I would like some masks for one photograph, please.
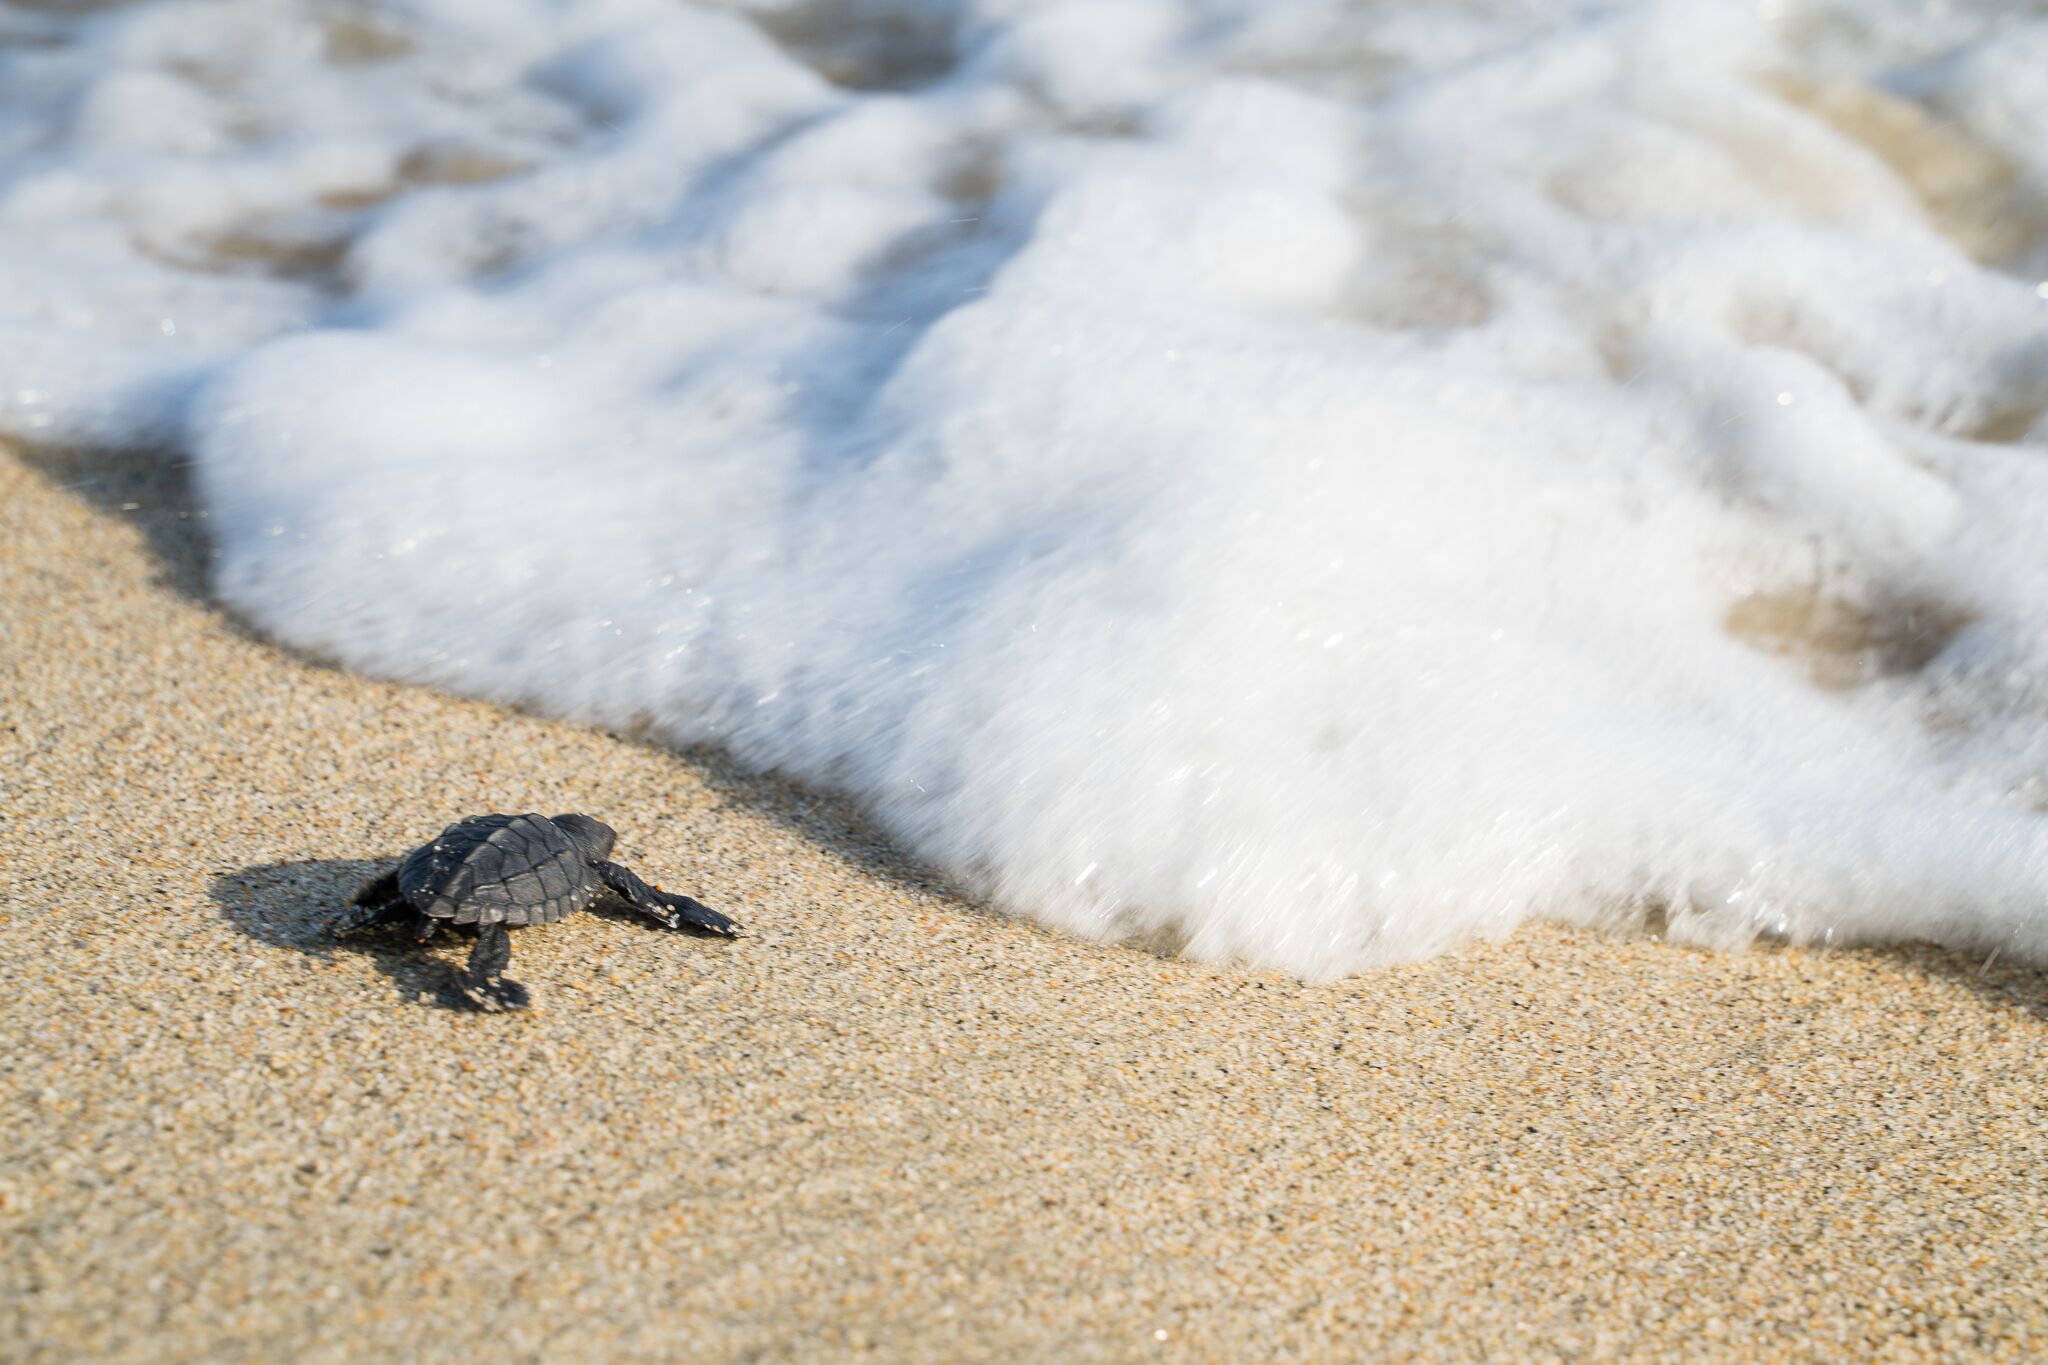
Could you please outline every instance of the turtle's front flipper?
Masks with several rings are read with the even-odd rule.
[[[630,870],[616,863],[600,862],[593,865],[605,884],[641,913],[672,929],[691,928],[736,938],[742,931],[742,926],[687,896],[669,894],[647,884]]]
[[[529,1002],[528,992],[519,983],[505,979],[502,974],[511,961],[509,934],[503,923],[490,923],[479,926],[477,941],[458,983],[463,995],[481,1010],[492,1012],[524,1008]]]
[[[335,918],[330,931],[338,936],[351,934],[395,919],[409,908],[399,890],[396,872],[392,871],[374,879],[363,887],[352,900],[351,907]]]

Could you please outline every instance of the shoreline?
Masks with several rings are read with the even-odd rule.
[[[520,1355],[782,1358],[873,1348],[893,1359],[1403,1356],[1864,1355],[2027,1359],[2048,1349],[2048,973],[1921,948],[1716,952],[1544,925],[1421,963],[1321,985],[1084,942],[959,901],[835,802],[697,755],[328,668],[261,641],[203,602],[203,526],[172,471],[146,458],[0,453],[0,635],[6,638],[0,826],[0,1218],[7,1250],[0,1347],[6,1358],[207,1359],[466,1353],[491,1342]],[[461,813],[589,809],[620,829],[620,860],[745,922],[750,937],[724,945],[597,913],[515,936],[512,974],[534,993],[530,1016],[493,1019],[444,1007],[439,992],[460,954],[329,947],[319,924],[372,871]]]

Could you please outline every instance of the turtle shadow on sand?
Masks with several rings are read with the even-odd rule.
[[[391,867],[395,859],[312,859],[254,865],[214,877],[209,891],[224,920],[250,938],[269,947],[286,948],[326,961],[347,953],[368,957],[404,1001],[423,1000],[441,1008],[460,1010],[468,1005],[457,986],[459,967],[442,954],[418,946],[400,932],[337,938],[331,928],[361,887]]]
[[[454,929],[437,946],[419,947],[401,927],[337,938],[332,929],[362,887],[394,866],[399,853],[379,859],[313,859],[257,864],[215,876],[208,891],[226,923],[266,947],[291,949],[314,959],[332,960],[349,953],[367,958],[392,983],[398,999],[466,1013],[473,1007],[460,988],[461,962],[473,941],[473,929]],[[650,933],[662,931],[617,901],[606,897],[584,912]]]

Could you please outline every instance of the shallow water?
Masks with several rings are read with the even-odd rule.
[[[2048,6],[2005,3],[1339,3],[1335,0],[856,0],[806,4],[165,3],[0,8],[0,435],[27,441],[182,444],[220,536],[220,593],[269,631],[359,668],[651,730],[853,793],[909,848],[1009,907],[1070,928],[1328,976],[1544,917],[1637,923],[1706,942],[1915,938],[2048,957]]]

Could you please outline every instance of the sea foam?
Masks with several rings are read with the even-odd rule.
[[[704,744],[853,797],[910,850],[1001,905],[1095,937],[1138,937],[1323,978],[1547,917],[1663,925],[1692,941],[1926,939],[2048,958],[2048,26],[2006,4],[1846,0],[1384,4],[1310,0],[848,0],[784,3],[168,0],[70,18],[0,10],[0,433],[17,439],[181,444],[213,517],[221,596],[276,635],[359,668]]]

